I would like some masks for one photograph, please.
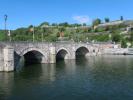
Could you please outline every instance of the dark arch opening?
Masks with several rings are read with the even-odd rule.
[[[85,47],[79,47],[81,48],[77,49],[76,54],[76,59],[85,58],[86,58],[86,56],[89,52],[89,50]]]
[[[61,50],[57,53],[56,58],[57,61],[62,60],[64,60],[66,56],[68,53],[66,50],[63,49]]]
[[[21,65],[20,62],[21,57],[15,50],[14,53],[14,70],[17,70],[20,66],[18,65]],[[23,65],[23,64],[22,63],[22,65]]]
[[[34,64],[40,64],[42,61],[43,54],[37,51],[33,50],[31,51],[30,51],[25,54],[24,55],[24,60],[25,64],[31,64],[29,65]]]

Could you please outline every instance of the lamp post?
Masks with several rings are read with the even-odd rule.
[[[9,30],[8,33],[9,40],[11,43],[11,30]]]
[[[33,25],[33,43],[35,40],[35,30],[34,29],[35,27]]]
[[[44,35],[43,32],[43,28],[41,28],[42,32],[41,30],[41,35],[42,41],[43,43],[43,39]]]
[[[7,27],[7,19],[8,17],[5,13],[4,17],[5,23],[4,22],[5,26],[5,33],[7,36],[7,31],[6,33]]]

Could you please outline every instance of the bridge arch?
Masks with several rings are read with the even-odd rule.
[[[39,49],[37,48],[27,48],[23,50],[22,50],[20,54],[20,56],[24,58],[24,62],[27,63],[31,63],[29,64],[36,63],[42,63],[46,62],[45,54]]]
[[[76,59],[80,58],[81,56],[82,58],[85,57],[83,58],[87,57],[87,56],[89,53],[90,52],[88,48],[84,46],[80,46],[82,47],[77,48],[75,53],[76,57]]]
[[[20,56],[23,56],[27,53],[31,51],[37,51],[41,53],[42,55],[43,53],[40,49],[32,47],[29,48],[26,48],[21,51],[20,52]]]
[[[61,49],[57,50],[56,57],[57,62],[59,60],[69,59],[70,57],[70,52],[65,48],[59,48]]]

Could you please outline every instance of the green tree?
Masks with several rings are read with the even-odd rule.
[[[92,26],[97,26],[97,25],[101,24],[101,19],[98,18],[94,20],[92,24],[94,25]]]
[[[6,36],[5,31],[0,30],[0,41],[2,41],[6,40]]]
[[[87,24],[85,23],[83,23],[83,26],[87,26]]]
[[[49,26],[50,25],[49,22],[44,22],[40,24],[40,27],[45,26]]]
[[[62,23],[60,23],[59,26],[69,27],[69,24],[66,22]]]
[[[52,26],[58,26],[58,24],[56,23],[52,23]]]
[[[29,28],[33,28],[33,25],[30,25],[28,28],[31,29]]]
[[[128,34],[130,34],[130,38],[129,39],[132,45],[133,45],[133,31],[132,31]]]
[[[115,32],[112,34],[112,41],[115,42],[120,42],[121,38],[121,35],[119,33]]]
[[[64,26],[63,28],[62,26],[60,29],[59,27],[59,32],[64,32],[65,30]]]
[[[120,16],[120,20],[123,21],[124,20],[123,16]]]
[[[122,48],[126,48],[127,47],[126,42],[126,41],[127,40],[123,39],[121,41],[121,46]]]
[[[133,32],[130,32],[130,41],[133,42]]]
[[[105,18],[105,23],[111,22],[110,21],[110,19],[109,18]]]

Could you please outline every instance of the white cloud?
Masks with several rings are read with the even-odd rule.
[[[89,16],[75,16],[71,17],[74,18],[72,19],[80,23],[86,23],[90,22],[90,20]]]

